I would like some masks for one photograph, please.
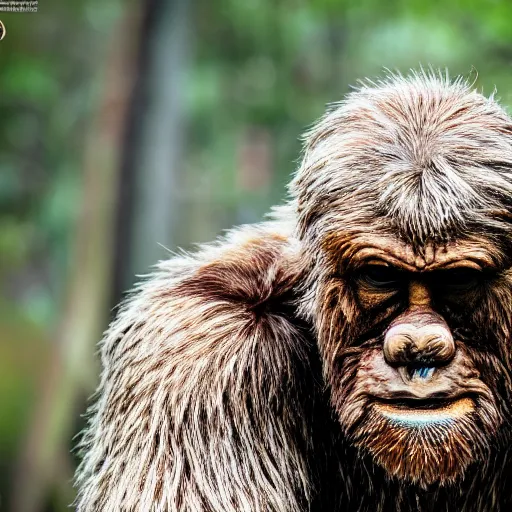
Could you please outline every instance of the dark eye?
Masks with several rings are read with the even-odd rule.
[[[402,283],[402,273],[394,267],[384,265],[370,264],[360,269],[358,275],[358,279],[365,284],[374,288],[385,289],[393,289]]]
[[[434,281],[433,284],[438,288],[443,288],[455,292],[460,292],[467,291],[476,287],[480,284],[482,280],[483,272],[477,269],[459,267],[461,268],[456,268],[443,270],[439,270],[433,277]]]

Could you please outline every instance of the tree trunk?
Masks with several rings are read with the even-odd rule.
[[[56,328],[55,337],[40,387],[14,479],[10,510],[14,512],[36,512],[44,509],[51,489],[66,500],[71,496],[72,464],[63,464],[63,460],[70,462],[70,447],[78,401],[91,392],[92,384],[96,378],[96,365],[93,359],[94,345],[100,337],[108,317],[114,237],[114,214],[117,201],[119,149],[127,102],[133,83],[133,73],[130,58],[133,53],[135,14],[132,9],[132,14],[123,21],[115,32],[112,47],[106,62],[105,90],[87,140],[83,168],[83,197],[76,228],[75,246],[71,256],[72,263],[65,300],[62,307],[61,320]],[[68,482],[64,492],[62,482]]]
[[[146,2],[142,42],[139,58],[139,79],[132,103],[129,124],[125,139],[122,166],[122,197],[118,221],[119,242],[117,246],[115,286],[112,302],[117,305],[125,291],[133,285],[137,274],[147,274],[151,266],[167,255],[164,247],[173,247],[180,211],[179,198],[180,174],[184,141],[184,101],[185,81],[190,59],[190,36],[189,21],[192,2],[188,0],[151,0]]]

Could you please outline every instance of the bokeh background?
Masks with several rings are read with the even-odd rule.
[[[72,476],[78,457],[70,452],[84,421],[81,415],[99,377],[95,346],[112,315],[112,309],[139,274],[147,273],[149,266],[178,248],[193,249],[195,242],[208,241],[234,224],[258,221],[273,203],[281,201],[300,154],[300,134],[323,112],[326,103],[340,99],[359,78],[381,76],[384,68],[405,71],[420,64],[449,69],[452,75],[464,74],[488,95],[496,88],[503,104],[512,104],[512,2],[506,0],[410,1],[376,0],[41,0],[38,14],[1,14],[8,36],[0,43],[0,493],[2,510],[17,512],[64,512],[73,498]]]

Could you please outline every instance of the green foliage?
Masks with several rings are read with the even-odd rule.
[[[239,222],[256,221],[275,203],[286,197],[285,185],[296,167],[300,152],[299,136],[323,111],[326,103],[339,100],[359,78],[382,74],[384,68],[405,72],[420,65],[448,68],[452,74],[470,75],[487,95],[496,87],[503,102],[512,105],[512,76],[509,69],[512,55],[512,2],[505,0],[358,0],[196,0],[193,4],[193,49],[185,91],[187,144],[185,151],[180,195],[182,217],[176,243],[189,248],[192,242],[211,239],[214,234]],[[0,44],[0,301],[0,329],[4,343],[0,345],[0,449],[12,458],[14,443],[19,442],[21,427],[33,398],[33,375],[44,371],[44,360],[63,300],[66,281],[71,266],[70,255],[81,197],[84,148],[88,127],[104,84],[106,51],[117,22],[130,10],[135,18],[142,2],[91,0],[41,0],[38,15],[0,15],[7,27],[7,37]],[[0,478],[0,495],[9,488],[5,479]],[[17,354],[19,350],[37,355],[27,360]]]
[[[421,65],[450,70],[453,75],[461,73],[477,79],[475,84],[489,94],[497,84],[505,103],[512,103],[511,78],[508,70],[512,35],[508,22],[511,18],[512,3],[504,1],[481,1],[461,0],[454,2],[415,0],[408,2],[396,0],[362,0],[358,2],[323,0],[310,1],[288,0],[277,3],[270,0],[223,0],[219,2],[198,2],[196,14],[197,30],[197,54],[190,76],[187,98],[191,114],[191,153],[195,162],[208,162],[207,166],[193,165],[191,183],[201,182],[201,176],[214,175],[219,186],[212,185],[210,202],[222,204],[240,196],[236,187],[239,164],[236,154],[242,128],[256,126],[271,133],[273,161],[271,193],[253,190],[255,218],[264,213],[272,202],[285,195],[284,184],[295,167],[299,146],[296,140],[305,127],[322,113],[326,103],[337,100],[361,77],[382,75],[384,68],[406,72]],[[219,229],[213,216],[211,232]],[[243,202],[252,201],[249,196]]]

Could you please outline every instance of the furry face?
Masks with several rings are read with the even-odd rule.
[[[315,298],[314,308],[304,310],[314,322],[324,365],[324,374],[331,391],[331,401],[347,439],[395,478],[425,487],[436,482],[445,485],[463,477],[469,465],[487,460],[509,420],[510,374],[511,275],[508,212],[512,195],[512,144],[510,120],[497,105],[459,83],[449,85],[432,78],[425,88],[425,77],[417,77],[410,82],[398,80],[393,87],[365,87],[329,114],[311,134],[305,160],[294,184],[298,192],[299,235],[308,247],[321,247],[321,251],[309,252],[311,264],[310,291]]]
[[[510,287],[505,277],[492,266],[480,267],[492,259],[468,259],[469,250],[457,259],[457,251],[444,248],[439,259],[434,254],[429,264],[402,261],[390,247],[379,250],[375,247],[357,250],[341,275],[327,278],[324,290],[329,308],[322,312],[321,339],[330,340],[325,346],[326,373],[330,383],[333,403],[344,432],[351,443],[370,454],[390,475],[425,486],[438,482],[442,484],[453,482],[473,462],[486,460],[505,419],[506,411],[500,411],[497,403],[508,403],[507,396],[498,396],[496,390],[507,386],[509,371],[503,364],[506,359],[507,339],[498,340],[495,331],[486,332],[478,324],[478,318],[489,318],[500,309],[500,292]],[[333,350],[337,351],[334,359],[326,357]],[[467,311],[474,311],[474,318],[468,318]],[[501,386],[496,386],[495,377],[501,379]],[[331,297],[343,297],[338,303]],[[345,325],[337,332],[336,325]]]

